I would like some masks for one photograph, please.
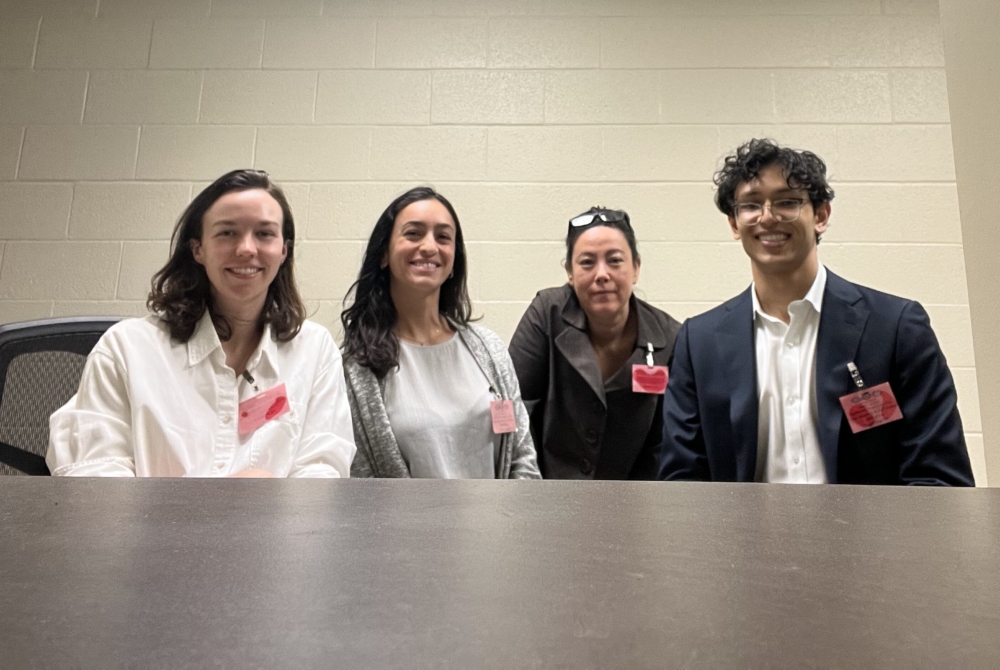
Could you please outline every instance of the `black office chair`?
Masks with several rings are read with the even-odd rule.
[[[50,415],[76,393],[87,356],[103,333],[121,318],[115,317],[67,317],[0,325],[0,475],[49,475],[44,459],[48,444]]]

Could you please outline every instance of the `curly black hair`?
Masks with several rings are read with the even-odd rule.
[[[722,169],[715,173],[713,180],[717,188],[715,199],[718,209],[728,216],[733,216],[735,211],[735,191],[741,184],[752,181],[765,168],[775,164],[780,165],[790,188],[806,190],[814,210],[832,200],[835,194],[827,181],[827,170],[825,162],[817,155],[808,151],[800,151],[780,146],[771,139],[753,139],[739,147],[725,159]]]

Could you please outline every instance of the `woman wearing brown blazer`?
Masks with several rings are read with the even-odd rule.
[[[567,238],[567,285],[540,290],[520,321],[509,348],[519,380],[542,475],[546,478],[577,479],[655,479],[662,431],[662,391],[657,382],[665,386],[666,368],[680,324],[666,313],[633,296],[632,287],[638,280],[640,261],[634,232],[626,212],[596,207],[570,220]],[[637,392],[641,387],[655,392]]]

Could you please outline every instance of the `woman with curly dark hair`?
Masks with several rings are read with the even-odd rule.
[[[220,177],[191,202],[174,228],[171,258],[154,277],[148,303],[152,316],[126,320],[108,329],[88,358],[77,394],[51,417],[47,461],[53,475],[122,476],[347,477],[354,448],[340,353],[327,330],[305,319],[305,310],[294,281],[294,220],[284,193],[263,171],[237,170]]]
[[[539,478],[536,457],[513,365],[502,340],[490,330],[471,323],[471,306],[466,285],[467,260],[459,218],[449,201],[429,187],[417,187],[396,198],[378,219],[369,241],[358,279],[348,292],[354,301],[343,312],[345,366],[358,452],[351,468],[354,477],[494,478]]]

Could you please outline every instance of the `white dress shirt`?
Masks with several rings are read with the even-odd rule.
[[[791,302],[788,307],[790,319],[789,325],[763,312],[756,293],[756,286],[752,285],[758,398],[758,449],[756,481],[787,483],[826,483],[827,479],[817,432],[818,416],[815,376],[815,356],[822,303],[827,277],[825,267],[820,265],[815,279],[804,299]]]
[[[291,342],[275,342],[268,325],[247,366],[253,385],[226,365],[224,350],[207,312],[186,344],[171,339],[166,325],[156,316],[119,322],[105,333],[87,359],[78,393],[50,417],[50,440],[46,461],[53,475],[102,476],[173,476],[220,477],[256,467],[280,477],[348,477],[355,447],[340,352],[326,329],[307,320]],[[244,437],[238,434],[238,404],[283,382],[286,386],[290,410]]]

